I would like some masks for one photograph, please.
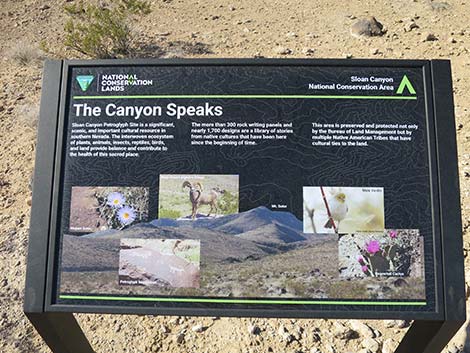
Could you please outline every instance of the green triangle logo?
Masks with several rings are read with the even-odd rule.
[[[76,77],[77,81],[79,84],[82,91],[84,92],[88,89],[92,82],[94,78],[94,76],[92,75],[80,75]]]
[[[410,81],[406,75],[404,75],[398,88],[396,92],[396,94],[403,94],[404,89],[406,88],[410,94],[416,94],[416,92],[413,86]]]

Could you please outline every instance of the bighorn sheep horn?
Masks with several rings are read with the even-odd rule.
[[[200,191],[203,191],[203,188],[202,183],[198,182],[197,181],[194,185],[199,187]]]
[[[188,181],[184,181],[182,185],[182,187],[183,191],[185,187],[189,187],[190,189],[192,188],[192,184]]]

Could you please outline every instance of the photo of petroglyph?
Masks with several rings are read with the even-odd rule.
[[[182,287],[199,287],[200,247],[200,241],[188,239],[183,240],[179,239],[140,239],[121,239],[120,243],[119,262],[119,285],[132,285]]]
[[[140,187],[87,187],[76,186],[72,187],[72,191],[70,209],[70,220],[69,231],[79,233],[89,233],[101,230],[112,229],[123,229],[133,224],[148,220],[148,213],[149,193],[148,188]]]
[[[303,229],[305,233],[321,234],[326,233],[331,233],[342,234],[360,232],[383,231],[385,226],[384,217],[384,195],[383,188],[369,187],[315,187],[303,186],[304,211],[303,220]]]
[[[183,219],[192,220],[204,218],[215,218],[227,215],[238,213],[239,207],[239,179],[238,175],[194,175],[160,175],[159,184],[159,205],[158,218]]]

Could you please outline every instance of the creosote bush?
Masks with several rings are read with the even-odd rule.
[[[150,13],[150,5],[147,1],[135,0],[119,0],[113,1],[108,5],[100,4],[90,4],[84,5],[82,2],[65,6],[66,13],[70,17],[65,26],[66,35],[65,44],[68,47],[90,57],[103,59],[110,58],[125,57],[131,52],[133,39],[129,24],[131,20],[135,20],[140,15],[145,15]]]

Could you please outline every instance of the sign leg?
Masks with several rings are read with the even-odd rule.
[[[465,321],[421,321],[414,321],[395,351],[395,353],[440,353],[442,350],[462,325]]]
[[[53,353],[95,353],[91,346],[78,323],[72,313],[26,313],[26,315],[41,336],[49,347]]]

